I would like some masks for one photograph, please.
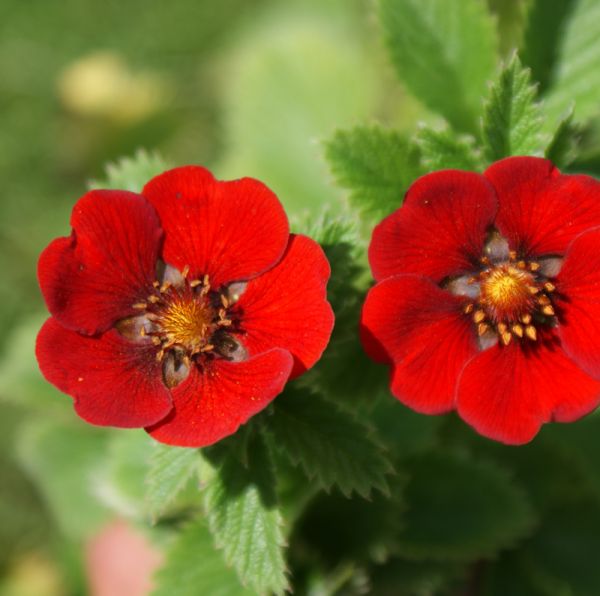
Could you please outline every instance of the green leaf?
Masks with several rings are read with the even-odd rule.
[[[274,402],[274,414],[269,423],[269,429],[274,435],[276,445],[296,464],[300,465],[309,478],[316,480],[326,491],[335,485],[346,495],[356,492],[367,498],[373,489],[389,494],[386,477],[392,470],[392,466],[373,436],[370,427],[347,412],[321,396],[302,389],[289,389]]]
[[[516,54],[501,72],[499,80],[492,86],[490,95],[485,105],[482,132],[486,155],[491,162],[513,155],[542,155],[545,144],[541,132],[543,122],[541,108],[535,101],[536,91],[530,80],[530,71],[523,68]]]
[[[568,502],[552,511],[545,518],[541,527],[525,548],[525,556],[533,564],[538,584],[548,596],[597,596],[600,592],[600,575],[598,571],[598,554],[600,550],[600,507],[597,500]]]
[[[99,503],[95,497],[95,487],[96,477],[105,458],[107,433],[96,429],[83,423],[67,424],[57,423],[51,420],[42,419],[29,422],[23,429],[17,446],[19,459],[44,496],[59,526],[70,538],[77,539],[92,534],[107,518],[107,511]]]
[[[598,90],[600,86],[600,70],[596,67],[600,61],[600,4],[595,0],[578,0],[574,5],[570,18],[566,21],[553,82],[546,97],[545,106],[552,124],[574,104],[577,121],[585,121],[600,113],[600,104],[598,100]],[[545,11],[552,10],[543,2]]]
[[[351,191],[349,197],[350,205],[376,222],[401,206],[404,194],[408,187],[421,173],[418,163],[418,153],[406,138],[398,133],[375,126],[358,127],[345,131],[339,131],[326,143],[325,151],[331,170],[339,185]]]
[[[200,462],[200,454],[198,450],[171,446],[154,443],[151,452],[149,468],[146,475],[146,503],[153,522],[161,517],[189,482],[193,475],[198,469]]]
[[[155,577],[156,589],[152,592],[153,596],[197,596],[203,594],[213,596],[247,596],[255,593],[243,588],[234,570],[226,564],[220,552],[214,547],[211,535],[204,522],[200,520],[196,520],[183,529],[177,536],[174,542],[167,551],[165,563],[157,573]]]
[[[576,4],[577,0],[533,0],[528,16],[521,55],[523,62],[532,69],[533,78],[540,84],[541,91],[545,91],[552,82],[561,46],[561,39],[566,21]]]
[[[249,461],[245,467],[230,449],[223,445],[204,452],[207,458],[207,465],[203,466],[201,476],[206,483],[203,501],[205,512],[216,546],[222,550],[226,563],[235,568],[243,585],[262,593],[267,592],[282,593],[289,587],[283,549],[285,541],[282,528],[283,522],[276,501],[276,483],[270,455],[259,434],[254,437],[252,448],[248,449]]]
[[[545,151],[545,157],[551,160],[557,167],[562,168],[571,164],[577,156],[577,152],[580,138],[582,132],[581,126],[573,121],[574,115],[573,110],[570,110],[561,120],[552,138]]]
[[[475,139],[469,135],[456,135],[451,129],[437,130],[423,126],[418,132],[415,140],[421,151],[421,162],[427,171],[433,171],[443,169],[460,169],[474,171],[479,171],[483,169],[481,155],[475,147]]]
[[[89,184],[89,189],[112,189],[127,190],[133,192],[140,192],[148,181],[155,176],[169,169],[169,165],[164,161],[160,155],[154,152],[150,153],[140,148],[133,157],[124,157],[117,161],[106,166],[106,175],[104,179],[100,180],[92,180]]]
[[[474,132],[481,99],[495,66],[497,41],[494,23],[483,2],[476,0],[380,0],[382,25],[385,31],[386,41],[399,76],[409,89],[430,108],[439,112],[457,129]]]
[[[408,511],[405,520],[405,527],[399,538],[399,553],[407,558],[455,561],[466,561],[491,555],[528,535],[531,530],[534,519],[532,510],[524,494],[504,472],[489,463],[475,462],[450,454],[432,454],[419,457],[413,461],[409,471],[412,475],[405,492]]]

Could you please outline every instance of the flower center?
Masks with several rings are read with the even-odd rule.
[[[201,357],[210,359],[223,358],[230,360],[241,360],[247,357],[247,352],[236,336],[242,333],[240,326],[240,313],[231,309],[246,286],[242,283],[235,283],[218,291],[211,288],[207,275],[203,279],[187,280],[188,268],[180,272],[167,265],[163,282],[155,281],[152,292],[145,301],[133,305],[140,315],[121,320],[115,325],[120,334],[133,342],[152,342],[156,348],[156,359],[163,362],[163,375],[167,386],[174,387],[187,377],[192,361],[197,361]]]
[[[452,293],[469,299],[464,308],[464,313],[471,317],[483,348],[493,345],[499,338],[504,345],[509,345],[513,338],[533,341],[537,340],[539,327],[553,327],[556,323],[555,308],[552,297],[556,289],[550,278],[556,276],[560,267],[560,259],[549,257],[536,261],[518,259],[516,252],[509,250],[507,241],[493,230],[480,260],[481,269],[471,275],[461,277],[451,280],[445,287]]]
[[[484,305],[491,318],[496,321],[505,320],[515,322],[522,316],[530,312],[534,304],[534,296],[537,292],[537,286],[534,278],[530,272],[518,268],[510,264],[504,264],[484,271],[480,275],[481,292],[479,303]]]

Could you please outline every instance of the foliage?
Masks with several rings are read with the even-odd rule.
[[[12,0],[14,10],[5,23],[0,68],[9,98],[1,108],[10,138],[0,156],[12,173],[6,176],[0,236],[4,282],[0,288],[0,321],[3,325],[0,365],[0,475],[0,574],[1,592],[24,552],[47,553],[67,586],[63,593],[82,593],[81,545],[116,516],[140,527],[165,557],[155,576],[155,595],[336,594],[351,596],[362,593],[443,596],[466,593],[487,596],[590,596],[600,593],[600,576],[594,556],[600,549],[600,415],[546,429],[531,444],[514,449],[482,439],[452,416],[424,416],[407,409],[389,395],[387,370],[366,358],[357,336],[361,305],[371,280],[367,262],[367,242],[375,224],[401,206],[406,191],[421,174],[440,169],[483,171],[492,161],[521,154],[546,156],[565,171],[600,174],[600,114],[599,110],[600,6],[592,0],[378,0],[379,31],[398,82],[389,81],[362,3],[305,1],[229,0],[214,5],[178,0],[165,9],[135,1],[126,7],[65,4],[59,11],[66,20],[79,11],[136,68],[152,68],[166,103],[138,121],[123,121],[119,104],[100,115],[75,114],[60,94],[63,67],[93,45],[42,31],[26,43],[14,33],[46,21],[46,5],[34,1],[30,14]],[[176,162],[203,162],[222,178],[254,175],[275,189],[288,211],[293,232],[308,234],[322,245],[333,269],[328,291],[337,322],[328,350],[313,369],[295,381],[266,410],[219,444],[200,450],[159,445],[142,430],[99,429],[77,422],[69,400],[42,379],[33,356],[36,333],[44,319],[32,272],[37,253],[53,236],[69,234],[68,213],[90,172],[97,178],[89,185],[139,191],[147,180]],[[11,57],[11,47],[31,58],[32,72]],[[30,118],[22,99],[40,97]]]

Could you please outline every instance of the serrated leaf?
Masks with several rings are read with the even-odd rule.
[[[450,454],[431,454],[414,459],[409,470],[412,474],[405,492],[408,512],[405,518],[405,527],[399,538],[399,553],[407,558],[455,561],[467,561],[491,555],[528,535],[531,530],[534,519],[533,512],[524,494],[505,473],[490,463],[475,462]]]
[[[557,167],[562,168],[571,164],[577,156],[577,151],[581,134],[581,128],[578,124],[574,122],[574,113],[571,109],[561,120],[555,131],[553,136],[545,150],[545,157],[553,162]]]
[[[520,54],[524,63],[531,68],[533,77],[540,85],[542,93],[552,82],[560,49],[564,26],[577,1],[578,0],[533,0],[528,14],[523,43]]]
[[[335,484],[346,496],[355,492],[367,498],[373,489],[388,494],[389,489],[386,477],[392,470],[392,466],[378,443],[373,439],[371,429],[352,415],[321,396],[302,389],[288,389],[274,404],[274,414],[268,424],[279,448],[296,464],[300,465],[309,478],[314,479],[327,491]]]
[[[412,92],[430,108],[439,112],[457,129],[471,131],[475,129],[476,117],[479,112],[480,101],[495,67],[497,42],[494,23],[483,2],[476,0],[380,0],[380,13],[388,47],[400,78]]]
[[[222,550],[226,562],[234,567],[243,585],[262,593],[283,593],[288,587],[283,547],[285,543],[282,526],[283,521],[276,502],[276,481],[269,452],[260,436],[255,436],[253,444],[248,450],[249,461],[245,467],[231,450],[224,451],[222,446],[204,453],[208,461],[212,463],[214,473],[207,478],[203,496],[204,509],[216,546]]]
[[[93,492],[94,475],[99,470],[105,456],[107,433],[83,424],[64,424],[45,419],[31,421],[22,429],[17,447],[19,459],[30,476],[41,490],[59,526],[70,538],[79,539],[92,533],[108,518],[107,511],[95,498]]]
[[[570,2],[563,2],[566,10],[571,9],[569,16],[560,24],[558,50],[558,58],[555,65],[552,83],[545,96],[545,109],[549,116],[549,122],[554,126],[559,117],[574,104],[575,116],[578,121],[585,121],[600,113],[600,104],[598,100],[598,90],[600,86],[600,72],[597,67],[600,60],[600,4],[595,0],[578,0],[569,6]],[[551,13],[552,9],[547,2],[542,2],[541,10]]]
[[[482,130],[486,156],[491,162],[513,155],[542,155],[545,143],[541,133],[543,122],[541,107],[535,102],[536,90],[530,80],[530,70],[523,68],[516,54],[503,69],[498,80],[491,88],[489,97],[485,105]]]
[[[597,596],[600,592],[600,573],[598,573],[598,554],[600,550],[600,507],[597,500],[569,501],[545,516],[542,526],[525,548],[525,555],[534,567],[537,583],[547,596]]]
[[[408,187],[421,173],[418,162],[418,153],[408,140],[399,133],[376,126],[358,127],[345,131],[339,130],[325,145],[325,154],[337,183],[350,191],[349,199],[351,206],[371,219],[377,221],[401,206],[404,194]]]
[[[249,596],[255,593],[243,588],[234,570],[225,563],[221,553],[214,546],[211,534],[203,521],[197,520],[190,524],[179,533],[174,542],[167,551],[165,563],[159,570],[155,576],[156,589],[152,592],[152,596],[196,596],[200,595],[221,596]]]
[[[92,180],[88,185],[90,189],[113,189],[126,190],[139,193],[147,182],[152,178],[170,168],[160,155],[154,152],[150,153],[140,148],[133,157],[124,157],[113,163],[109,163],[105,168],[106,172],[105,178],[100,180]]]
[[[439,130],[425,127],[420,129],[416,136],[415,140],[421,151],[421,161],[427,171],[432,171],[444,169],[459,169],[477,171],[483,168],[481,157],[475,146],[475,139],[469,135],[456,135],[451,129]]]
[[[145,497],[148,511],[153,521],[161,517],[189,482],[194,473],[197,472],[200,462],[200,455],[198,450],[171,446],[154,443],[151,452],[149,466],[145,479],[146,491]]]

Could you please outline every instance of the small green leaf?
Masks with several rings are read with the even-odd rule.
[[[302,389],[288,389],[274,404],[274,414],[269,423],[269,428],[274,435],[276,443],[293,463],[300,465],[309,478],[315,479],[326,491],[335,485],[346,495],[356,492],[366,498],[373,489],[388,493],[389,489],[386,477],[392,470],[392,466],[379,445],[373,438],[371,429],[352,415],[321,396]]]
[[[430,108],[439,112],[458,130],[474,131],[481,98],[495,67],[497,42],[494,23],[483,2],[476,0],[380,0],[382,25],[385,31],[386,41],[399,76],[409,89]]]
[[[568,502],[550,512],[544,519],[541,527],[525,548],[525,555],[534,567],[537,582],[546,594],[554,596],[597,596],[600,592],[600,575],[598,571],[598,554],[600,550],[600,507],[596,499]]]
[[[545,143],[541,133],[543,122],[541,107],[535,102],[536,90],[530,81],[530,71],[523,68],[516,54],[502,71],[499,79],[491,88],[491,92],[485,106],[482,131],[486,155],[491,162],[513,155],[542,155]]]
[[[89,535],[98,528],[108,518],[106,509],[98,503],[94,495],[95,478],[105,457],[107,433],[93,428],[82,423],[68,424],[57,423],[47,419],[40,419],[29,422],[22,430],[17,448],[19,459],[42,492],[60,528],[71,538],[78,539]]]
[[[401,206],[405,192],[414,179],[420,175],[417,152],[407,139],[398,133],[375,126],[354,128],[347,131],[338,131],[326,144],[326,156],[338,184],[351,191],[349,197],[351,206],[376,221],[387,215]]]
[[[106,166],[106,177],[101,180],[92,180],[89,184],[89,189],[113,189],[126,190],[139,193],[150,179],[168,169],[169,165],[156,153],[150,153],[140,148],[133,157],[124,157],[117,161]]]
[[[421,151],[421,161],[427,171],[432,171],[444,169],[460,169],[474,171],[482,170],[483,166],[481,156],[475,147],[475,139],[469,135],[456,135],[451,129],[440,130],[424,127],[419,130],[415,140]]]
[[[145,497],[148,510],[153,521],[161,517],[188,483],[193,475],[198,469],[200,461],[199,451],[195,449],[176,447],[154,443],[151,451],[149,468],[145,480],[147,488]]]
[[[557,167],[562,168],[571,164],[577,156],[577,151],[581,134],[581,126],[573,121],[574,113],[571,109],[561,120],[552,138],[545,151],[545,157],[553,162]]]
[[[270,455],[260,435],[255,435],[252,447],[248,449],[249,459],[245,467],[231,450],[221,445],[204,452],[207,459],[206,466],[211,474],[201,474],[206,483],[203,501],[205,512],[216,546],[222,550],[226,563],[235,568],[243,585],[251,588],[260,593],[269,592],[280,594],[289,588],[283,548],[285,542],[282,528],[283,522],[276,501],[276,483]]]
[[[574,104],[577,121],[584,122],[600,113],[600,104],[598,100],[598,89],[600,85],[600,72],[597,66],[600,61],[600,4],[595,0],[577,0],[571,5],[570,1],[552,2],[551,5],[562,4],[564,8],[557,8],[559,12],[571,9],[570,16],[560,23],[558,59],[555,65],[552,84],[545,96],[545,107],[551,126]],[[541,0],[540,9],[551,15],[554,8],[545,0]]]
[[[176,537],[174,542],[167,551],[165,563],[157,573],[155,577],[156,588],[153,592],[152,596],[196,596],[200,595],[221,596],[249,596],[254,593],[243,588],[234,570],[224,562],[221,552],[214,547],[211,535],[204,522],[200,520],[196,520],[183,529]]]
[[[426,559],[456,561],[466,561],[491,555],[527,536],[531,530],[534,519],[532,510],[524,494],[507,475],[490,463],[475,462],[453,455],[430,454],[414,459],[409,470],[412,474],[405,492],[409,514],[405,516],[405,527],[399,538],[399,553],[408,558],[419,560]]]

